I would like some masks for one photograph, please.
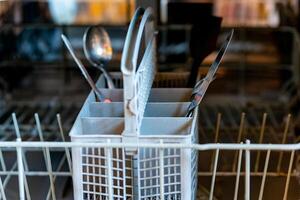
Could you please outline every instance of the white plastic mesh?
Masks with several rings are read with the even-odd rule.
[[[130,169],[125,168],[125,164],[124,159],[126,162],[124,155],[124,150],[115,148],[114,149],[110,149],[98,148],[82,148],[82,169],[83,191],[83,199],[89,200],[104,199],[108,199],[110,186],[109,185],[109,177],[112,181],[111,185],[112,191],[112,195],[114,199],[120,199],[118,200],[126,199],[131,196],[131,185],[126,186],[131,182],[128,180],[130,176],[126,176],[124,181],[125,171],[130,173]],[[111,151],[112,158],[107,160],[107,151]],[[108,167],[109,160],[111,163],[111,168]]]
[[[146,149],[144,148],[139,150],[139,179],[140,199],[143,200],[156,199],[160,199],[160,178],[159,149],[150,148]],[[180,149],[164,149],[163,161],[164,171],[163,169],[164,187],[164,199],[180,199],[181,193],[181,182]]]
[[[136,102],[137,108],[137,124],[138,130],[139,130],[146,106],[150,92],[153,82],[155,76],[156,68],[156,55],[155,40],[154,35],[151,41],[150,39],[150,44],[148,44],[148,46],[146,50],[143,58],[137,71],[135,82],[136,80],[135,87],[137,98],[136,97],[137,104]]]

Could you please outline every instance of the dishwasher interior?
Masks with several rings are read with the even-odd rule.
[[[65,33],[69,37],[84,65],[89,66],[82,50],[82,37],[84,30],[90,24],[59,25],[44,23],[27,23],[15,24],[9,22],[1,24],[0,32],[1,42],[12,36],[21,43],[15,47],[21,47],[26,39],[26,31],[33,30],[55,32],[50,34],[58,47],[56,60],[40,57],[27,58],[17,55],[0,56],[0,139],[0,193],[2,199],[19,199],[20,193],[19,186],[21,178],[26,199],[74,199],[72,176],[72,159],[70,146],[40,146],[12,147],[4,142],[17,141],[15,146],[24,142],[59,142],[70,141],[69,132],[90,90],[59,37],[60,33]],[[200,144],[245,144],[248,139],[253,144],[300,144],[300,119],[299,110],[300,106],[299,85],[300,74],[299,49],[299,37],[296,29],[284,26],[279,28],[261,27],[223,27],[219,36],[218,45],[227,32],[234,28],[235,34],[231,45],[220,66],[216,79],[211,85],[199,109],[198,135]],[[248,150],[228,150],[219,148],[211,150],[198,150],[198,178],[197,199],[243,199],[247,189],[245,181],[250,174],[251,182],[251,199],[300,199],[300,157],[299,150],[251,150],[251,160],[247,161]],[[187,88],[191,62],[186,53],[191,25],[158,24],[158,69],[152,88],[165,88],[168,94],[168,88],[173,88],[175,98],[181,95],[184,102],[190,102],[191,88]],[[120,63],[128,22],[115,25],[104,25],[112,39],[114,54],[108,68],[116,88],[123,89],[123,79],[120,70]],[[173,47],[167,36],[171,38],[178,33],[183,39],[184,47],[179,57],[188,57],[183,61],[170,56]],[[198,78],[204,77],[216,55],[214,51],[204,61],[199,69]],[[91,67],[87,67],[94,80],[99,78],[99,85],[104,88],[107,86],[99,71]],[[20,164],[24,167],[23,176],[20,176]],[[133,11],[129,7],[126,15]],[[22,30],[20,35],[18,29]],[[22,142],[16,139],[21,138]]]

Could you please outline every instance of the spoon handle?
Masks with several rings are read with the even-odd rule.
[[[100,101],[105,101],[105,99],[101,92],[100,91],[96,86],[94,82],[80,60],[79,60],[75,54],[73,49],[69,41],[65,35],[63,34],[62,33],[61,37],[63,41],[70,53],[77,65],[80,69],[83,75],[95,93],[97,97],[98,97]]]
[[[107,82],[108,88],[111,89],[115,89],[115,86],[110,75],[109,74],[102,66],[97,67],[101,70]]]

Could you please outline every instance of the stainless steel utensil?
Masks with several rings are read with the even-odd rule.
[[[217,56],[209,69],[208,73],[207,74],[204,78],[197,82],[193,90],[192,95],[192,100],[190,105],[189,106],[188,111],[186,116],[192,116],[194,109],[198,107],[201,102],[204,95],[209,85],[214,79],[215,74],[218,69],[218,67],[228,47],[233,35],[234,31],[233,29],[228,36],[227,35],[226,39],[218,53]]]
[[[83,38],[83,46],[84,52],[86,57],[93,66],[101,70],[103,74],[106,79],[108,86],[108,88],[112,89],[115,88],[112,80],[110,76],[106,70],[105,71],[104,66],[112,59],[112,55],[113,51],[112,52],[111,42],[108,33],[102,28],[98,26],[92,26],[94,27],[89,27],[85,32]]]
[[[94,82],[90,76],[86,69],[82,63],[77,57],[69,41],[65,35],[63,34],[62,33],[61,37],[63,41],[70,53],[77,65],[80,69],[83,75],[89,84],[99,100],[105,102],[110,102],[110,100],[105,98],[98,88],[96,86]]]

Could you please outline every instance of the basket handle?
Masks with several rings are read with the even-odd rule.
[[[144,12],[144,9],[140,7],[135,11],[135,12],[133,17],[130,23],[127,33],[126,37],[122,54],[121,63],[121,70],[123,74],[130,75],[131,70],[133,67],[133,63],[132,63],[130,58],[132,58],[134,45],[136,41],[136,38],[138,27],[140,20],[140,19]]]
[[[138,8],[135,13],[130,23],[124,46],[122,58],[121,63],[121,70],[123,74],[124,88],[124,95],[125,113],[125,117],[126,117],[126,113],[130,113],[127,116],[131,114],[131,115],[135,115],[135,109],[131,106],[130,108],[129,104],[135,97],[135,89],[136,81],[137,67],[138,55],[141,50],[140,48],[142,40],[144,29],[145,31],[145,51],[150,43],[151,38],[152,39],[154,31],[154,22],[153,11],[150,7],[145,10],[142,8]],[[144,56],[146,52],[143,52]]]
[[[145,30],[145,44],[147,45],[151,39],[154,32],[153,11],[150,7],[145,10],[142,8],[138,8],[135,13],[129,27],[127,35],[125,41],[121,63],[121,70],[124,75],[130,75],[134,74],[137,70],[137,62],[143,35],[143,31]],[[142,16],[142,20],[139,20],[141,16]],[[150,25],[146,26],[148,22],[149,24]]]
[[[144,103],[148,97],[150,91],[148,86],[152,84],[155,65],[151,65],[153,60],[155,44],[154,21],[153,12],[151,8],[144,9],[138,8],[130,24],[126,38],[121,63],[121,70],[123,74],[124,88],[124,109],[125,125],[123,133],[123,141],[127,143],[136,143],[138,139],[139,128],[142,116],[143,118]],[[126,149],[127,152],[136,152],[135,148],[131,149]],[[137,60],[141,57],[140,64]],[[141,44],[145,41],[145,45]],[[144,73],[146,77],[143,79]],[[147,66],[148,63],[152,66]]]
[[[140,51],[140,47],[142,42],[143,33],[145,30],[145,39],[146,49],[149,44],[151,44],[150,40],[152,39],[154,32],[153,12],[154,11],[150,8],[147,8],[144,13],[144,14],[140,23],[140,26],[137,35],[137,37],[135,45],[132,59],[133,67],[132,72],[133,72],[137,71],[137,66],[138,56]],[[146,26],[147,22],[149,24]],[[145,55],[145,52],[144,53]]]

